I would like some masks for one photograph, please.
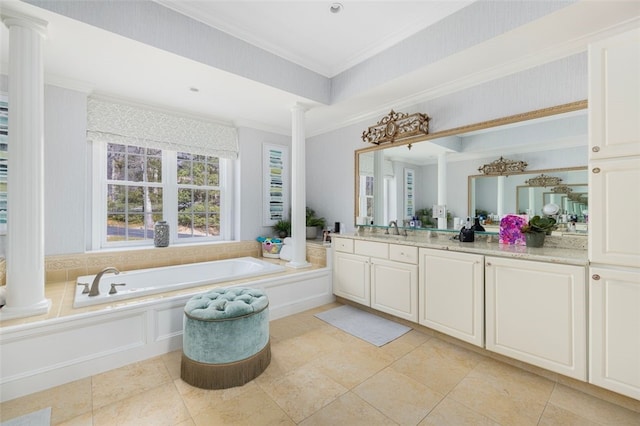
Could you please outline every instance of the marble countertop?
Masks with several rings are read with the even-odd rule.
[[[344,234],[334,236],[338,238],[347,238],[357,240],[372,241],[399,244],[436,249],[479,254],[487,256],[493,256],[514,258],[528,260],[584,266],[588,266],[588,251],[583,249],[550,247],[535,248],[518,245],[511,245],[499,244],[496,239],[480,238],[471,243],[440,237],[422,237],[395,235],[384,235],[378,234],[361,236]]]

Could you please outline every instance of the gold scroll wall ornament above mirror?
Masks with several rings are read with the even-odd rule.
[[[481,173],[488,176],[507,176],[514,173],[523,172],[526,168],[528,164],[523,161],[509,160],[502,157],[488,164],[486,164],[478,168]]]
[[[449,182],[447,189],[447,208],[454,216],[463,217],[470,213],[472,199],[476,200],[476,209],[485,204],[478,194],[470,194],[475,185],[495,187],[490,181],[500,176],[474,175],[479,163],[472,164],[473,158],[497,158],[501,156],[531,162],[529,154],[521,154],[519,147],[528,144],[526,152],[544,152],[544,158],[549,158],[552,169],[544,162],[539,165],[541,156],[535,155],[537,170],[513,173],[531,179],[544,172],[571,171],[586,165],[588,129],[586,115],[587,101],[585,100],[427,134],[420,134],[401,139],[383,138],[385,128],[393,114],[384,118],[376,125],[363,132],[362,139],[371,145],[355,151],[354,208],[356,224],[387,226],[389,220],[398,220],[398,224],[402,224],[406,188],[404,176],[406,170],[415,170],[415,182],[412,189],[414,196],[416,211],[429,209],[435,204],[438,184],[436,175],[438,152],[446,151],[447,171]],[[575,151],[584,150],[584,163],[573,161],[562,150],[556,151],[557,145],[573,138]],[[516,209],[517,190],[513,187],[508,199],[501,204],[509,205],[509,210],[531,209],[522,202]],[[469,167],[464,172],[466,185],[461,183],[457,160],[467,154]],[[543,194],[536,194],[536,211],[543,200],[552,198],[551,191],[548,187]],[[542,126],[549,134],[549,139],[554,143],[545,145],[540,132]],[[577,194],[586,192],[586,185],[571,186]],[[585,172],[584,180],[566,179],[561,183],[583,183],[587,181]],[[474,145],[477,137],[484,137],[482,146]],[[486,210],[497,213],[496,208],[487,206]],[[516,182],[516,177],[510,176],[506,180]],[[403,146],[413,144],[411,152]],[[524,180],[516,185],[525,185]],[[395,130],[393,124],[388,129]],[[446,143],[453,142],[457,147]],[[497,145],[492,147],[493,139]]]
[[[430,118],[426,114],[420,113],[409,114],[405,113],[399,113],[391,110],[389,114],[381,119],[378,123],[370,127],[365,131],[363,131],[362,138],[364,142],[380,145],[391,143],[399,142],[429,134],[429,122]]]

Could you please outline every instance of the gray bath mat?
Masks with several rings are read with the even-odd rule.
[[[50,426],[51,407],[47,407],[47,408],[34,412],[12,419],[0,423],[0,426]]]
[[[377,346],[382,346],[396,339],[411,330],[411,328],[383,318],[348,305],[344,305],[333,309],[316,314],[316,317],[354,336],[366,341]]]

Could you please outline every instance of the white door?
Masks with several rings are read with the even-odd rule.
[[[589,131],[590,159],[599,159],[635,155],[640,155],[640,76],[640,28],[592,44],[589,48]]]
[[[590,163],[589,178],[589,260],[593,263],[602,263],[623,266],[640,267],[640,227],[638,223],[640,211],[640,157],[634,157],[627,159],[613,159],[593,161]]]
[[[479,255],[421,248],[419,252],[420,271],[419,286],[419,323],[426,326],[465,341],[482,347],[484,343],[484,263],[483,256]]]
[[[590,271],[590,293],[589,297],[590,313],[589,329],[590,343],[590,368],[589,381],[594,384],[640,400],[640,270],[627,270],[592,267]]]
[[[410,321],[418,322],[418,267],[415,265],[373,258],[371,261],[371,307],[376,309]]]
[[[370,270],[369,257],[345,253],[335,252],[333,276],[333,284],[334,294],[356,302],[366,306],[370,306]]]
[[[581,380],[587,380],[586,302],[585,267],[491,257],[485,258],[486,319],[486,349]]]

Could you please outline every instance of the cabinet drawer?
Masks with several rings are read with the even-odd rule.
[[[385,243],[373,242],[367,241],[355,240],[354,250],[356,254],[374,257],[378,258],[387,259],[389,251],[388,247],[389,245]]]
[[[337,238],[333,238],[333,243],[335,251],[349,253],[353,253],[354,249],[354,244],[353,246],[354,241],[351,239]]]
[[[391,244],[389,247],[389,259],[401,262],[416,264],[418,263],[418,248],[416,247],[400,245]]]

